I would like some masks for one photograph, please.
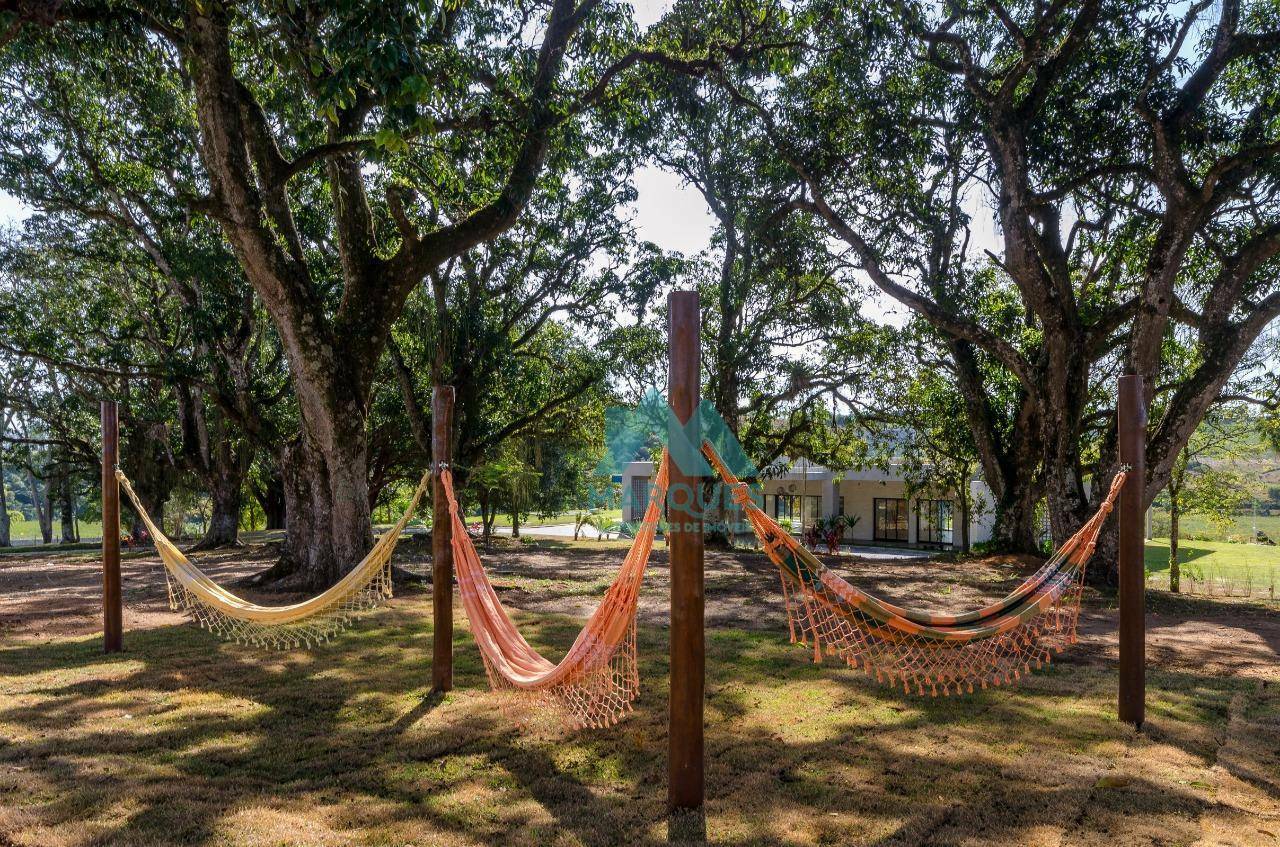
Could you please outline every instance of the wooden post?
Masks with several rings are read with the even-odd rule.
[[[122,636],[123,628],[120,553],[120,525],[119,484],[115,476],[118,460],[118,404],[114,401],[101,401],[102,457],[102,544],[103,580],[104,648],[106,654],[123,651]]]
[[[452,530],[447,499],[439,482],[440,469],[451,462],[452,419],[455,393],[452,386],[436,385],[432,391],[432,433],[433,491],[432,555],[433,561],[432,593],[433,601],[433,660],[432,669],[433,691],[442,692],[451,690],[453,685],[453,557],[451,544]]]
[[[1142,376],[1137,375],[1120,376],[1117,415],[1119,461],[1130,468],[1129,476],[1119,497],[1118,517],[1119,551],[1119,688],[1118,715],[1121,720],[1141,729],[1145,715],[1145,616],[1144,503],[1146,440],[1146,416]]]
[[[698,505],[701,481],[696,469],[697,451],[702,441],[697,414],[700,397],[700,364],[699,299],[696,291],[677,291],[669,294],[669,405],[673,415],[669,436],[671,453],[668,528],[671,591],[670,616],[669,810],[701,809],[704,799],[704,752],[703,729],[705,652],[704,617],[703,518]]]

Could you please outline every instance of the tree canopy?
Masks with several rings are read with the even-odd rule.
[[[1196,428],[1220,406],[1245,404],[1275,417],[1277,390],[1265,330],[1280,314],[1280,4],[1276,0],[886,3],[840,0],[679,2],[645,31],[613,0],[411,3],[66,1],[58,4],[0,2],[0,187],[34,211],[1,245],[0,354],[34,386],[3,385],[6,450],[57,492],[91,469],[92,397],[124,399],[126,458],[149,504],[190,482],[211,498],[207,544],[234,542],[248,495],[289,529],[280,573],[306,584],[329,583],[369,546],[372,510],[429,461],[429,391],[445,383],[458,391],[454,453],[465,496],[552,509],[586,478],[582,439],[600,433],[605,407],[661,380],[661,294],[678,285],[702,292],[707,396],[759,465],[798,455],[836,465],[875,461],[875,433],[914,464],[918,484],[962,487],[977,474],[991,487],[999,544],[1033,551],[1042,502],[1058,541],[1081,525],[1117,471],[1114,379],[1125,371],[1143,375],[1152,425],[1145,499],[1168,485]],[[645,241],[631,219],[638,168],[669,170],[705,205],[714,231],[707,251],[686,257]],[[905,308],[907,319],[885,320],[886,306]]]

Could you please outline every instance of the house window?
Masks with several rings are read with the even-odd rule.
[[[873,504],[874,516],[873,539],[883,541],[908,541],[908,500],[899,498],[874,498]]]
[[[790,520],[793,533],[802,533],[805,527],[812,526],[820,515],[820,497],[815,495],[778,494],[766,497],[766,512],[772,504],[772,514],[776,521]]]
[[[919,500],[917,508],[917,535],[919,543],[949,545],[953,543],[953,505],[951,500]]]
[[[650,493],[650,478],[646,476],[633,476],[631,480],[631,493],[630,514],[628,520],[633,521],[642,520],[648,505]]]

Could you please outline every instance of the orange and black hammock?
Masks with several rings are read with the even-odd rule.
[[[823,653],[840,656],[850,667],[860,668],[879,681],[901,686],[906,693],[958,694],[993,685],[1007,684],[1050,661],[1053,655],[1075,642],[1085,567],[1094,552],[1096,540],[1126,478],[1125,471],[1115,476],[1108,495],[1092,518],[1037,571],[1003,599],[978,610],[952,615],[902,608],[868,594],[836,575],[758,507],[748,487],[731,473],[709,443],[703,443],[703,452],[726,483],[780,574],[792,639],[812,645],[815,661],[821,661]]]

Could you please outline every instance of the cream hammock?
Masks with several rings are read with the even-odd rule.
[[[603,727],[615,724],[630,707],[639,690],[636,643],[636,615],[639,591],[651,552],[668,482],[667,456],[664,452],[645,515],[622,566],[600,603],[560,663],[552,663],[537,652],[516,629],[485,572],[462,519],[454,493],[451,471],[443,468],[440,478],[449,504],[456,575],[462,600],[492,688],[512,693],[522,706],[549,705],[555,707],[568,724],[577,727]]]
[[[400,536],[415,512],[430,479],[426,473],[415,490],[407,509],[394,526],[380,536],[364,559],[333,586],[315,597],[293,604],[277,606],[258,605],[235,595],[217,584],[192,563],[163,533],[147,513],[126,476],[117,468],[116,477],[151,535],[164,566],[171,609],[182,612],[211,632],[239,643],[250,643],[273,649],[289,649],[312,645],[328,639],[349,626],[355,613],[370,609],[392,596],[391,557]]]

